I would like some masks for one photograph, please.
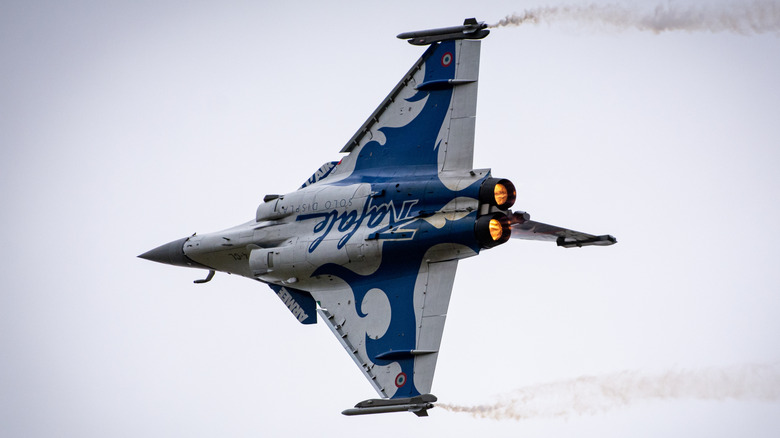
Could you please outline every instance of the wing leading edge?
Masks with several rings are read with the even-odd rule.
[[[432,44],[415,63],[341,150],[342,153],[348,153],[329,175],[319,181],[330,183],[363,175],[370,177],[396,176],[410,174],[435,174],[447,171],[472,169],[476,115],[477,89],[481,41],[455,40]]]

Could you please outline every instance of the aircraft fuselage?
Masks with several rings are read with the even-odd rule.
[[[441,250],[438,258],[448,259],[463,258],[476,255],[480,247],[474,228],[479,207],[479,187],[490,174],[486,169],[451,176],[449,182],[454,188],[471,187],[471,190],[444,191],[438,175],[423,176],[374,182],[357,182],[345,181],[341,184],[310,185],[297,191],[269,199],[258,207],[255,220],[218,232],[194,235],[182,242],[178,240],[170,244],[181,245],[182,255],[193,262],[192,267],[210,269],[248,277],[272,284],[305,287],[308,283],[324,281],[313,273],[324,264],[337,264],[363,274],[369,274],[380,265],[383,257],[404,257],[439,244],[450,244],[451,248]]]

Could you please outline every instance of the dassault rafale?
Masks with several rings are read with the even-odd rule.
[[[437,399],[430,392],[458,261],[516,238],[549,241],[566,248],[617,243],[611,235],[592,235],[533,221],[527,212],[510,210],[516,199],[515,187],[509,180],[491,176],[491,170],[472,168],[481,39],[490,33],[485,24],[470,18],[461,26],[404,33],[397,37],[428,48],[341,150],[342,160],[325,163],[293,193],[265,195],[252,220],[223,231],[189,236],[152,249],[138,257],[164,264],[207,270],[207,276],[195,283],[208,282],[217,271],[240,275],[269,285],[298,322],[309,325],[321,320],[332,332],[379,395],[378,399],[365,400],[342,413],[346,415],[409,411],[424,417]]]

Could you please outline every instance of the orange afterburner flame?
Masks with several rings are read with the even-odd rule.
[[[500,222],[496,219],[491,219],[489,223],[489,230],[491,238],[495,241],[497,241],[502,238],[503,232],[503,228]]]
[[[501,210],[506,211],[514,204],[516,197],[516,192],[515,187],[508,179],[488,178],[482,184],[480,188],[479,197],[480,203],[496,207]]]
[[[475,224],[475,234],[480,245],[484,248],[490,248],[506,242],[511,236],[510,221],[505,212],[496,212],[479,217]]]
[[[506,188],[503,184],[499,183],[494,186],[494,194],[496,205],[503,205],[507,203],[508,197],[508,192]]]

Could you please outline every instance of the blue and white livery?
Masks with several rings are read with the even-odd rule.
[[[489,169],[472,169],[481,41],[487,34],[484,24],[470,18],[461,26],[398,35],[415,44],[429,47],[340,152],[348,155],[320,167],[298,190],[284,195],[267,195],[251,221],[223,231],[184,238],[153,249],[139,257],[163,263],[209,270],[208,282],[217,271],[241,275],[268,284],[286,308],[302,324],[324,323],[333,333],[379,395],[343,412],[347,415],[407,411],[425,416],[437,398],[430,394],[452,287],[458,262],[507,241],[510,237],[555,241],[561,246],[609,245],[617,241],[611,236],[596,236],[531,221],[527,213],[508,210],[515,201],[515,188],[509,180],[493,178]]]

